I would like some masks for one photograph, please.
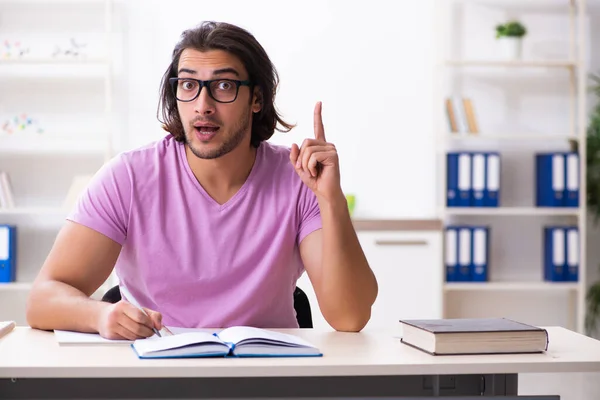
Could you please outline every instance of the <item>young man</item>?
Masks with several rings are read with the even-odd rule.
[[[370,319],[371,307],[377,295],[377,284],[356,236],[341,187],[336,147],[326,141],[321,115],[321,103],[316,104],[314,116],[314,137],[289,149],[267,143],[279,123],[286,130],[293,128],[276,113],[274,98],[279,76],[264,50],[251,34],[233,25],[212,22],[184,32],[173,52],[172,62],[162,80],[160,108],[167,137],[144,147],[120,154],[98,172],[62,228],[32,288],[27,309],[28,323],[35,328],[97,332],[108,339],[148,337],[163,326],[219,328],[238,324],[270,328],[297,328],[292,294],[298,277],[306,270],[316,292],[320,309],[334,330],[360,331]],[[112,304],[89,299],[115,268],[124,292],[122,301]]]

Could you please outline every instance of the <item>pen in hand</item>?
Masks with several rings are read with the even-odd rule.
[[[128,300],[130,304],[134,305],[137,308],[148,317],[152,320],[150,316],[148,314],[137,302],[130,293],[125,286],[121,285],[119,287],[120,292],[125,295],[126,300]],[[152,329],[153,331],[158,337],[162,337],[162,335],[158,329],[157,330],[153,323]]]
[[[158,337],[162,337],[161,333],[160,333],[153,324],[152,329],[154,332]],[[145,310],[141,307],[136,307],[139,309],[147,316],[150,318],[150,317]],[[152,323],[154,322],[151,319]]]

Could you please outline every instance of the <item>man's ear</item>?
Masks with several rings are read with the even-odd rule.
[[[259,87],[255,87],[254,90],[253,100],[252,105],[252,109],[253,113],[257,113],[261,111],[262,110],[263,100],[262,92]]]

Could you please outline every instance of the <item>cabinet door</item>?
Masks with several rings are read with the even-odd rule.
[[[442,232],[415,232],[363,231],[358,233],[359,240],[372,270],[377,278],[379,289],[378,296],[372,310],[371,320],[364,329],[396,329],[399,325],[398,320],[408,318],[442,318],[442,308],[443,271],[442,264]],[[320,312],[314,291],[305,272],[296,284],[305,291],[310,301],[314,328],[319,329],[332,329]]]
[[[370,265],[376,276],[379,288],[378,296],[373,306],[371,318],[365,329],[397,329],[400,319],[423,318],[442,318],[443,281],[442,254],[442,232],[359,232],[359,239]]]

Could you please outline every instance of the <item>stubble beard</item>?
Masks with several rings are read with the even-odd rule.
[[[247,130],[251,128],[251,114],[248,110],[231,130],[232,134],[228,136],[218,149],[203,150],[194,145],[194,140],[191,138],[196,138],[195,128],[193,126],[193,122],[189,123],[185,136],[185,140],[192,153],[197,157],[203,159],[215,159],[223,156],[230,152],[240,145],[244,139]],[[223,131],[216,134],[219,135],[223,135]]]

